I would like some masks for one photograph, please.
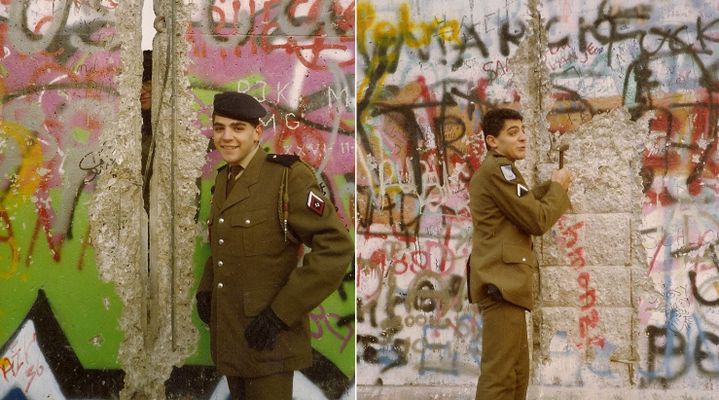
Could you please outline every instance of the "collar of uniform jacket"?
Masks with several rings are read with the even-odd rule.
[[[249,187],[259,182],[261,175],[262,165],[268,154],[263,149],[259,149],[253,156],[242,173],[242,178],[236,182],[231,193],[226,193],[226,184],[228,169],[224,165],[219,171],[216,186],[214,200],[218,202],[218,205],[222,211],[250,196]]]
[[[507,157],[499,153],[495,150],[489,150],[489,154],[493,155],[496,158],[498,158],[506,160],[510,162],[511,162]]]

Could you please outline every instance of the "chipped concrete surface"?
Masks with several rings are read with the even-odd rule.
[[[124,399],[149,399],[164,398],[165,384],[174,366],[179,365],[194,352],[197,339],[196,329],[191,321],[192,302],[191,289],[194,283],[192,267],[195,233],[196,198],[198,191],[195,183],[205,159],[206,141],[189,122],[194,120],[189,85],[182,72],[187,61],[185,41],[175,41],[169,76],[171,80],[162,93],[162,78],[165,67],[164,51],[155,51],[153,109],[161,111],[155,121],[156,143],[151,187],[150,232],[150,262],[148,271],[141,241],[147,220],[143,215],[143,203],[141,191],[140,151],[141,119],[138,101],[142,72],[139,25],[142,1],[121,2],[118,9],[117,28],[120,39],[123,71],[117,78],[121,102],[116,122],[103,132],[101,154],[108,166],[99,179],[91,211],[93,240],[96,250],[98,266],[103,279],[114,283],[124,307],[119,325],[125,335],[118,356],[125,373],[125,385],[119,396]],[[176,5],[175,32],[182,32],[188,20],[179,1]],[[166,49],[168,36],[174,32],[168,28],[170,32],[158,35],[155,40],[155,49]],[[158,15],[172,15],[171,2],[160,2]],[[176,154],[182,154],[181,162]]]
[[[123,72],[116,77],[120,101],[119,109],[114,123],[108,123],[101,137],[101,158],[106,162],[106,168],[99,178],[90,211],[91,233],[96,252],[98,269],[103,280],[113,282],[123,305],[122,315],[119,324],[124,336],[118,355],[119,361],[125,371],[124,388],[120,394],[120,398],[151,398],[147,389],[149,363],[145,349],[144,335],[146,308],[146,271],[142,270],[144,254],[140,251],[141,243],[142,220],[137,211],[144,209],[141,191],[140,150],[141,120],[138,95],[140,91],[142,70],[139,43],[141,34],[136,28],[141,22],[141,1],[126,1],[119,5],[117,12],[117,26]]]
[[[616,109],[608,113],[597,115],[578,129],[562,136],[562,144],[569,144],[564,163],[575,174],[570,194],[573,209],[541,239],[541,272],[543,289],[540,293],[538,316],[541,320],[538,358],[533,383],[541,385],[552,385],[567,370],[568,362],[574,365],[590,364],[599,369],[604,368],[612,378],[601,383],[611,387],[632,387],[638,355],[636,347],[637,329],[637,307],[631,294],[638,282],[632,271],[646,269],[646,261],[636,255],[647,254],[641,242],[636,240],[637,223],[642,217],[642,188],[639,174],[641,153],[648,130],[648,117],[632,122],[626,110]],[[559,332],[567,343],[585,343],[578,353],[579,358],[564,358],[568,348],[557,348],[555,344]],[[591,343],[600,343],[609,353],[602,353]],[[573,384],[588,385],[583,377]],[[593,377],[592,382],[597,382],[598,377]]]
[[[150,267],[150,277],[155,287],[150,315],[154,325],[152,331],[154,335],[150,360],[155,372],[157,382],[162,383],[168,378],[173,366],[178,366],[195,351],[197,343],[197,331],[191,320],[191,316],[194,294],[193,256],[195,236],[196,199],[200,192],[195,183],[206,158],[207,141],[191,123],[197,119],[192,106],[193,102],[185,72],[187,61],[187,44],[180,35],[188,24],[188,16],[182,2],[176,2],[175,7],[169,1],[156,3],[157,15],[165,15],[166,31],[157,34],[153,46],[156,50],[153,86],[153,110],[161,110],[155,127],[156,137],[153,175],[151,180],[150,239],[151,256]],[[173,48],[170,65],[166,65],[165,48]],[[168,81],[162,93],[163,78],[167,69]],[[175,12],[174,31],[170,16]]]

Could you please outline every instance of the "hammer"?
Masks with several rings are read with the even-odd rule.
[[[569,146],[568,144],[564,144],[560,146],[558,150],[559,152],[559,169],[562,169],[564,165],[564,153],[567,149],[568,151]]]
[[[562,169],[564,165],[564,153],[567,149],[568,151],[569,146],[568,144],[564,144],[559,147],[558,152],[559,150],[559,169]],[[570,200],[569,207],[569,209],[573,212],[574,210]]]

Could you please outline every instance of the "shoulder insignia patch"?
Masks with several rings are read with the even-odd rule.
[[[512,169],[512,167],[510,164],[500,165],[500,169],[504,178],[508,181],[512,181],[516,179],[516,176]]]
[[[319,196],[314,193],[315,192],[310,191],[308,195],[307,203],[307,207],[312,211],[322,217],[325,206],[325,201]]]
[[[290,166],[294,163],[299,160],[299,156],[295,155],[287,154],[268,154],[267,159],[269,161],[280,164],[286,167]]]
[[[525,186],[521,184],[517,184],[517,195],[518,197],[522,197],[528,193],[530,191]]]

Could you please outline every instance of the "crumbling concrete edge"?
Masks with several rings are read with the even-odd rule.
[[[143,385],[146,378],[147,356],[144,347],[145,308],[142,300],[146,295],[142,257],[141,242],[142,219],[137,210],[143,210],[142,181],[140,172],[141,124],[139,97],[142,75],[141,32],[136,27],[140,26],[142,2],[135,0],[120,3],[116,11],[117,42],[120,46],[121,73],[115,77],[119,95],[118,111],[114,119],[111,113],[105,123],[100,139],[101,146],[100,155],[105,167],[97,182],[89,212],[92,242],[94,246],[98,272],[102,280],[114,283],[116,291],[123,304],[119,325],[124,334],[118,353],[118,360],[125,373],[125,386],[120,394],[120,398],[133,398]]]
[[[151,185],[151,205],[160,208],[174,198],[174,214],[152,211],[151,235],[165,235],[174,230],[174,267],[167,263],[170,257],[153,258],[151,272],[157,280],[148,279],[142,235],[144,224],[140,158],[142,123],[139,104],[142,70],[141,35],[140,27],[142,1],[121,2],[116,11],[118,41],[123,70],[116,78],[120,102],[115,119],[110,114],[100,139],[101,145],[100,155],[106,167],[98,179],[90,208],[91,232],[99,274],[102,280],[112,282],[123,304],[122,314],[118,322],[124,337],[118,352],[118,360],[125,375],[124,387],[119,395],[121,399],[165,398],[165,383],[175,366],[180,366],[196,349],[197,331],[192,321],[194,276],[193,254],[195,249],[197,200],[199,192],[196,183],[206,159],[207,141],[193,124],[195,120],[194,99],[185,73],[178,73],[172,80],[176,86],[172,98],[168,87],[166,98],[152,103],[154,108],[163,100],[164,112],[158,120],[171,122],[157,128],[155,170]],[[175,46],[172,57],[178,71],[187,71],[189,45],[182,36],[190,18],[179,0],[175,7]],[[156,241],[154,252],[169,254],[169,241]],[[157,15],[170,15],[171,2],[162,2]],[[175,166],[173,183],[169,181],[171,159]],[[168,143],[174,134],[174,160]],[[156,79],[162,69],[154,68]],[[182,163],[177,162],[177,154],[182,154]],[[174,227],[168,225],[167,221],[174,221]],[[175,119],[169,119],[171,112]]]
[[[649,274],[649,262],[641,231],[644,224],[644,215],[643,211],[645,198],[643,190],[643,179],[641,173],[643,153],[652,142],[651,137],[656,134],[651,129],[650,125],[655,116],[655,111],[645,113],[641,118],[630,124],[635,128],[633,142],[634,148],[633,157],[629,162],[629,166],[633,179],[633,189],[636,194],[632,196],[632,214],[630,223],[631,229],[631,262],[630,285],[631,304],[634,311],[632,321],[632,358],[629,362],[631,386],[638,386],[642,359],[640,349],[642,341],[646,336],[640,329],[641,325],[640,316],[640,298],[662,298]],[[628,110],[624,110],[628,115],[624,118],[629,118]]]
[[[520,91],[520,101],[523,117],[523,121],[528,140],[529,150],[525,159],[517,164],[530,187],[538,183],[540,164],[548,162],[546,154],[550,154],[556,140],[554,135],[550,132],[547,117],[554,101],[551,96],[551,85],[550,72],[546,65],[544,54],[548,42],[544,28],[544,22],[540,12],[542,5],[542,0],[529,0],[527,4],[527,32],[515,53],[509,60],[515,86]],[[535,365],[548,357],[548,347],[541,345],[541,327],[542,315],[540,308],[529,316],[528,329],[528,336],[530,344],[530,365]],[[534,239],[536,249],[541,252],[541,239]],[[535,288],[539,287],[540,274],[535,272]],[[539,295],[539,290],[535,290],[535,296]]]
[[[181,0],[156,0],[155,5],[156,14],[164,17],[166,28],[157,33],[153,46],[156,50],[153,64],[153,107],[159,114],[155,113],[154,133],[155,147],[153,173],[150,184],[150,246],[151,250],[150,277],[153,287],[153,297],[148,300],[151,325],[148,333],[150,340],[148,351],[151,384],[148,389],[156,398],[164,398],[164,385],[175,367],[181,366],[196,350],[198,333],[192,319],[195,280],[194,273],[194,254],[197,231],[196,221],[199,193],[197,182],[206,161],[207,141],[194,124],[197,120],[193,96],[187,76],[190,48],[184,34],[190,22],[190,13]],[[167,49],[171,55],[167,64]]]
[[[530,186],[535,184],[538,177],[538,164],[546,161],[542,159],[541,154],[549,149],[552,138],[549,132],[549,127],[546,117],[552,105],[550,73],[544,61],[544,51],[547,46],[547,39],[543,27],[543,20],[540,14],[541,0],[529,0],[527,7],[527,32],[509,62],[515,86],[520,92],[521,111],[524,118],[523,122],[528,139],[529,150],[524,160],[517,163],[527,182]]]
[[[629,209],[616,211],[630,213],[630,258],[626,266],[630,269],[629,282],[630,291],[626,304],[631,310],[631,337],[626,338],[628,342],[629,354],[613,354],[610,358],[610,362],[617,366],[626,366],[628,382],[631,387],[636,387],[640,359],[638,345],[641,340],[638,299],[649,294],[654,296],[658,295],[647,273],[646,251],[640,233],[643,216],[643,199],[641,170],[643,153],[650,133],[649,125],[654,116],[653,112],[646,113],[635,122],[626,108],[617,108],[608,112],[595,115],[590,121],[584,123],[561,141],[570,144],[570,151],[582,153],[582,148],[586,148],[585,142],[598,140],[597,135],[602,132],[612,132],[610,137],[602,136],[604,145],[612,155],[618,156],[612,164],[628,169],[628,180],[624,189],[630,193]],[[548,349],[550,344],[548,338],[540,343],[541,349]],[[576,179],[581,179],[581,173]]]
[[[193,311],[195,278],[194,271],[194,253],[198,230],[195,218],[198,212],[200,190],[198,182],[207,159],[208,139],[201,134],[196,111],[195,99],[187,73],[191,61],[190,56],[191,44],[185,40],[185,32],[191,21],[191,11],[188,4],[180,0],[176,0],[176,8],[174,62],[177,66],[175,70],[175,98],[174,107],[175,155],[182,155],[181,162],[175,162],[174,169],[175,204],[174,227],[175,236],[174,257],[175,261],[173,303],[175,317],[173,331],[173,352],[171,357],[165,357],[160,353],[155,354],[170,365],[181,366],[184,360],[195,352],[197,344],[198,334],[191,317]]]

